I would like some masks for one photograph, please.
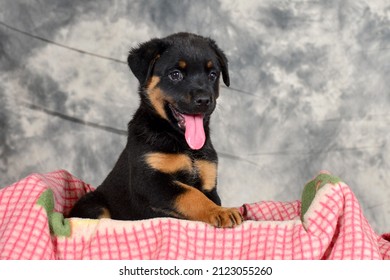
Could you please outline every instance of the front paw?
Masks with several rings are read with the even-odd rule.
[[[221,228],[232,228],[239,225],[244,221],[243,217],[240,212],[237,208],[230,208],[218,207],[212,211],[211,212],[208,218],[208,223],[216,227]]]

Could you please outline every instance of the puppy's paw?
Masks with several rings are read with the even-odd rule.
[[[244,219],[240,212],[237,208],[230,208],[218,207],[213,212],[212,210],[210,214],[208,223],[216,227],[223,228],[232,228],[242,223]]]

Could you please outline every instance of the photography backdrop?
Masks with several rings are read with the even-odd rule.
[[[219,155],[219,191],[224,205],[233,206],[264,200],[290,201],[299,199],[305,183],[323,169],[329,170],[349,184],[358,198],[370,223],[378,233],[390,231],[390,6],[389,0],[247,1],[222,0],[218,1],[144,1],[27,1],[1,0],[0,8],[0,186],[5,186],[32,173],[65,169],[94,186],[98,186],[113,166],[126,142],[125,129],[138,105],[137,81],[128,68],[126,60],[129,49],[144,41],[184,30],[212,37],[226,53],[230,63],[231,89],[221,85],[219,104],[212,118],[212,138]]]

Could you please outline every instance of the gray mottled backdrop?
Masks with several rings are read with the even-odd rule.
[[[138,105],[137,84],[125,63],[129,48],[149,39],[180,31],[190,31],[214,38],[227,55],[230,62],[231,88],[222,87],[220,102],[212,120],[212,138],[220,155],[219,188],[224,205],[233,205],[264,200],[278,200],[287,201],[299,199],[304,183],[322,169],[326,169],[343,178],[352,188],[359,200],[370,223],[378,233],[390,231],[390,6],[389,0],[257,1],[167,1],[27,1],[1,0],[0,8],[0,185],[5,186],[31,173],[65,169],[92,185],[98,185],[111,169],[126,141],[123,131]]]

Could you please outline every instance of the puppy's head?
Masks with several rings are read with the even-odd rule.
[[[146,102],[151,110],[159,117],[167,121],[178,131],[184,135],[188,145],[192,149],[201,149],[206,141],[205,127],[208,123],[210,115],[214,111],[219,93],[219,80],[221,75],[226,86],[230,84],[226,57],[213,40],[190,33],[178,33],[161,39],[153,39],[131,50],[128,59],[128,63],[133,73],[139,81],[140,85],[141,102]]]

